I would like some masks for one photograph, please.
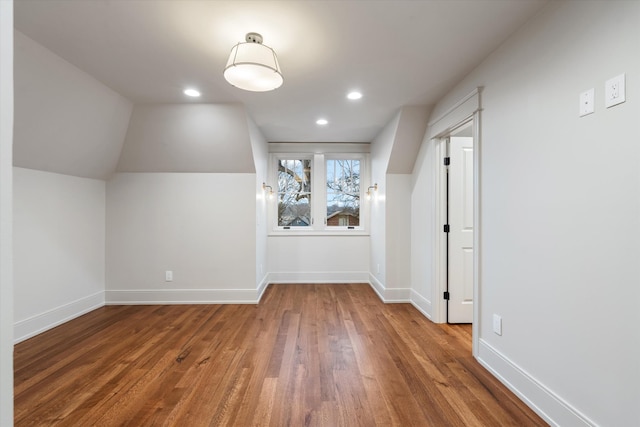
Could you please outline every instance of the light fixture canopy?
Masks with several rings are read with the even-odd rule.
[[[239,43],[232,48],[229,58],[223,73],[225,78],[231,85],[247,91],[262,92],[273,90],[279,88],[283,83],[283,78],[276,54],[272,48],[262,44],[263,38],[259,33],[247,33],[245,38],[246,42]]]

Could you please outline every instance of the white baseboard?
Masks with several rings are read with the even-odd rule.
[[[262,297],[268,286],[270,284],[269,280],[269,276],[268,274],[264,276],[262,280],[259,284],[257,288],[257,301],[259,302],[262,298]]]
[[[164,304],[258,304],[261,293],[258,289],[157,289],[153,290],[106,290],[106,305],[135,305]],[[265,283],[263,290],[267,287]]]
[[[385,295],[385,288],[383,284],[372,274],[369,274],[369,279],[368,281],[370,285],[374,291],[383,302],[385,302],[384,293]]]
[[[386,288],[384,294],[384,303],[410,303],[411,288]]]
[[[369,273],[368,281],[372,288],[376,293],[381,300],[386,303],[406,303],[410,302],[411,288],[386,288],[373,274]]]
[[[593,427],[597,425],[590,419],[557,395],[481,338],[479,342],[478,361],[534,411],[552,426],[577,426]]]
[[[64,323],[105,305],[105,295],[103,291],[84,297],[23,320],[18,321],[14,323],[14,343],[18,343]]]
[[[353,271],[345,271],[343,272],[275,272],[269,273],[269,283],[368,283],[369,272]]]
[[[411,290],[410,300],[411,304],[427,318],[433,321],[431,316],[432,310],[432,306],[431,301],[428,300],[414,290]]]

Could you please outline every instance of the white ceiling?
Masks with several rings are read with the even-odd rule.
[[[15,25],[17,29],[136,104],[171,103],[242,103],[269,142],[370,142],[403,105],[434,105],[441,97],[544,5],[549,0],[392,0],[312,1],[76,0],[15,0]],[[277,52],[285,80],[281,89],[266,93],[245,92],[227,84],[221,75],[232,45],[244,40],[246,32],[261,32],[265,43]],[[197,101],[186,99],[181,90],[188,86],[198,87],[204,95]],[[360,89],[365,97],[355,102],[346,100],[346,93],[353,89]],[[314,121],[321,116],[327,118],[330,124],[320,128]]]

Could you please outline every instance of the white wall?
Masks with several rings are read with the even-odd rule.
[[[105,247],[105,181],[89,179],[19,168],[14,168],[14,302],[15,340],[20,341],[96,308],[104,305]]]
[[[385,244],[386,272],[385,285],[386,289],[385,298],[386,302],[399,301],[406,302],[410,296],[410,265],[411,217],[410,205],[411,201],[411,175],[405,174],[388,174],[386,178],[386,201],[385,229],[386,235]]]
[[[640,412],[636,409],[640,398],[640,313],[636,306],[640,298],[640,253],[637,243],[640,238],[640,131],[637,125],[640,107],[640,1],[565,1],[552,3],[509,40],[442,100],[432,114],[437,118],[476,87],[482,86],[480,209],[480,293],[478,297],[479,323],[479,360],[514,389],[552,423],[565,426],[590,425],[615,426],[640,425]],[[606,80],[625,71],[627,78],[627,102],[611,109],[604,108],[603,87]],[[590,88],[596,88],[596,114],[578,118],[579,93]],[[492,333],[492,314],[503,316],[503,336]],[[417,180],[422,180],[423,169],[416,167]],[[414,202],[421,197],[414,188]]]
[[[129,173],[118,173],[107,184],[106,303],[256,302],[257,298],[255,265],[256,261],[256,174]],[[166,270],[173,271],[174,279],[171,283],[164,280]]]
[[[13,1],[0,1],[0,8],[0,425],[9,426],[13,424],[13,271],[12,248],[12,152],[13,130],[13,7]]]
[[[428,139],[423,142],[416,160],[411,185],[411,241],[410,245],[411,273],[411,301],[429,318],[433,318],[433,306],[432,297],[435,284],[435,263],[436,253],[434,245],[437,229],[436,222],[437,218],[433,203],[436,199],[435,147]]]
[[[260,295],[267,285],[267,268],[268,264],[267,251],[267,202],[266,195],[262,188],[262,183],[267,181],[268,148],[268,144],[264,137],[251,118],[247,118],[252,150],[256,173],[256,218],[255,222],[256,226],[256,263],[255,267],[256,275],[256,286]]]
[[[372,175],[371,183],[378,183],[378,189],[374,194],[370,203],[371,243],[370,263],[371,267],[370,281],[379,294],[384,298],[386,286],[386,215],[387,169],[399,123],[401,113],[399,112],[385,127],[371,143],[371,155]]]
[[[16,30],[15,35],[15,129],[14,166],[96,179],[106,179],[114,171],[119,158],[132,109],[132,103],[88,74],[69,63]]]
[[[374,140],[371,144],[372,170],[372,182],[379,184],[371,204],[371,283],[386,302],[405,302],[411,299],[411,183],[413,166],[420,148],[426,126],[429,109],[425,107],[414,107],[403,107]]]
[[[327,283],[367,282],[369,267],[369,236],[288,236],[269,236],[268,243],[269,265],[269,281],[273,283],[310,283],[314,282]]]

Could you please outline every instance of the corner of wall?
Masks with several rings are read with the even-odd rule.
[[[269,157],[268,148],[268,143],[254,122],[248,115],[247,120],[256,175],[256,261],[255,265],[256,277],[256,281],[259,295],[262,296],[261,288],[265,282],[267,275],[265,269],[268,264],[268,252],[267,247],[268,231],[267,202],[264,191],[262,188],[262,183],[268,181],[268,161]]]
[[[13,172],[12,165],[13,153],[14,97],[13,87],[14,83],[13,76],[13,1],[0,1],[0,237],[0,379],[0,425],[13,426],[13,287],[13,267],[12,241],[13,203],[12,188]]]

